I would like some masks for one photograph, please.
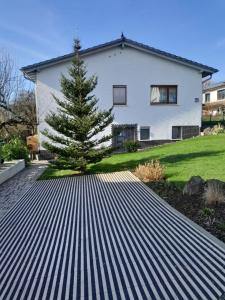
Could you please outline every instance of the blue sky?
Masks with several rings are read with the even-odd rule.
[[[129,38],[172,53],[212,66],[221,70],[214,77],[215,81],[225,80],[225,0],[219,0],[127,0],[115,0],[111,1],[105,0],[73,0],[10,0],[2,1],[0,13],[0,49],[6,49],[15,59],[18,67],[37,62],[71,52],[73,37],[79,36],[84,48],[115,39],[119,37],[122,31]]]

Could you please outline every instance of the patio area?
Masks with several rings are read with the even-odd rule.
[[[1,250],[0,257],[0,287],[2,299],[131,299],[211,299],[225,299],[225,249],[224,244],[187,219],[168,205],[152,191],[129,172],[117,172],[106,174],[81,176],[35,182],[31,189],[26,193],[0,221]]]

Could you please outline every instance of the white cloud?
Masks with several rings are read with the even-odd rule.
[[[6,39],[0,39],[1,46],[3,46],[3,48],[12,48],[18,51],[22,51],[23,53],[27,54],[33,58],[34,56],[35,58],[36,59],[45,60],[49,57],[39,51],[32,49],[28,47],[25,47],[19,44]]]
[[[43,44],[45,45],[52,46],[53,48],[52,41],[52,40],[48,38],[43,37],[43,35],[40,35],[34,32],[32,32],[20,26],[21,27],[10,25],[12,24],[8,24],[2,23],[0,21],[0,28],[1,28],[7,31],[21,35],[30,39],[31,40],[32,40],[43,45]]]

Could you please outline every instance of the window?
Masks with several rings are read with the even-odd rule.
[[[157,85],[152,85],[151,88],[151,104],[177,104],[177,86],[165,86],[161,85],[155,86]]]
[[[172,126],[172,139],[176,140],[183,139],[192,138],[190,137],[198,136],[200,131],[199,126],[188,125],[186,126]]]
[[[217,98],[218,100],[222,100],[225,99],[225,89],[221,89],[223,90],[218,90],[217,93]]]
[[[182,137],[182,127],[180,126],[173,126],[172,129],[172,139],[181,139]]]
[[[126,85],[114,85],[113,88],[113,105],[126,105],[127,103],[127,89]]]
[[[210,93],[206,93],[205,96],[205,103],[211,102],[210,101]]]
[[[144,127],[140,127],[140,140],[149,140],[150,138],[150,127],[146,126],[142,126]]]

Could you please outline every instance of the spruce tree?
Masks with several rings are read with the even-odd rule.
[[[89,163],[95,163],[100,161],[113,150],[111,147],[104,147],[103,144],[111,139],[111,135],[99,135],[105,128],[111,124],[113,120],[112,109],[100,111],[97,106],[98,100],[92,93],[97,84],[97,77],[93,76],[86,78],[87,71],[83,61],[81,60],[79,52],[81,47],[79,40],[74,40],[74,57],[72,61],[72,65],[69,69],[69,78],[62,75],[61,82],[61,90],[64,96],[62,100],[53,95],[57,105],[57,112],[50,112],[47,116],[45,120],[54,131],[45,129],[42,133],[48,138],[42,145],[50,152],[56,154],[57,159],[53,162],[57,167],[78,170],[85,173],[86,168]]]

